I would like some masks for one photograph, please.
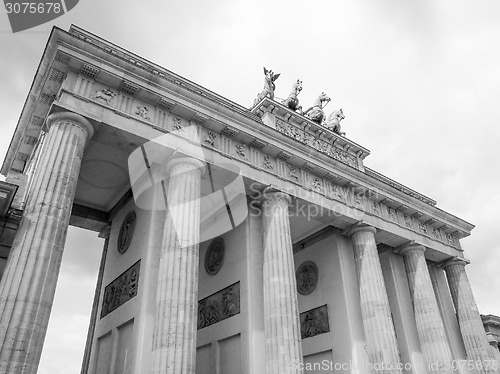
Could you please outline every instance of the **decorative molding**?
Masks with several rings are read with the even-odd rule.
[[[168,111],[174,107],[175,103],[173,103],[164,98],[160,98],[157,103],[156,106],[160,108],[164,109]]]
[[[300,294],[304,295],[308,295],[312,293],[315,289],[318,283],[318,270],[317,266],[314,262],[310,261],[304,261],[298,268],[296,272],[296,276],[297,290]]]
[[[105,287],[102,307],[101,310],[100,318],[104,317],[115,310],[128,301],[136,296],[138,292],[140,269],[140,260],[133,265]]]
[[[239,133],[240,132],[235,129],[227,126],[222,130],[221,134],[226,137],[229,138],[231,138],[239,134]]]
[[[225,243],[223,239],[219,237],[213,240],[210,244],[206,252],[204,264],[205,264],[205,269],[207,273],[213,276],[217,274],[221,268],[223,264],[225,255]]]
[[[20,161],[25,162],[29,159],[29,155],[28,154],[20,153],[18,152],[15,157],[15,159]]]
[[[44,119],[45,118],[34,115],[33,115],[30,122],[33,126],[38,127],[42,127],[44,120]]]
[[[204,141],[205,144],[215,148],[217,147],[216,144],[217,134],[213,132],[209,131],[208,131]]]
[[[70,56],[60,51],[58,51],[56,55],[56,61],[58,61],[64,64],[68,64],[70,60]]]
[[[101,101],[107,105],[109,106],[111,102],[112,99],[117,96],[117,93],[109,89],[103,88],[101,89],[96,91],[96,93],[93,98],[94,100]]]
[[[274,170],[274,164],[271,159],[271,157],[267,155],[264,155],[263,158],[263,167],[266,169],[270,170]]]
[[[118,251],[122,254],[126,252],[133,238],[136,222],[136,214],[134,211],[130,211],[124,219],[121,226],[117,242],[117,247]]]
[[[260,140],[256,139],[249,145],[252,147],[257,149],[261,149],[265,147],[268,144]]]
[[[50,95],[45,93],[41,93],[38,99],[39,102],[44,105],[48,105],[50,106],[56,98],[55,95]]]
[[[51,68],[48,78],[49,81],[54,81],[58,83],[62,83],[66,75],[63,71],[58,70],[54,68]]]
[[[286,161],[290,158],[291,158],[292,155],[283,151],[282,151],[276,156],[280,159],[284,161]]]
[[[307,162],[301,167],[304,171],[309,172],[313,169],[314,169],[315,165],[311,164]]]
[[[300,313],[301,338],[304,339],[316,336],[322,334],[330,332],[330,327],[329,322],[327,305],[325,305]]]
[[[239,281],[213,294],[202,299],[198,303],[198,314],[197,329],[199,330],[224,320],[240,313],[240,283]]]
[[[95,79],[100,72],[100,69],[97,67],[87,63],[84,63],[80,71],[81,74],[86,75],[94,79]]]
[[[310,134],[306,131],[298,128],[293,125],[278,120],[276,124],[276,130],[281,133],[304,144],[309,146],[318,151],[340,162],[358,169],[358,162],[356,156],[317,137],[317,136]]]
[[[199,114],[195,114],[191,119],[191,121],[193,121],[200,125],[204,123],[208,118]]]
[[[241,144],[236,144],[235,147],[236,151],[236,155],[241,158],[244,159],[246,158],[246,149],[245,145]]]
[[[135,114],[145,119],[150,121],[151,119],[149,116],[149,109],[145,106],[137,106],[137,108],[135,112]]]
[[[120,90],[132,96],[134,96],[138,89],[138,85],[137,87],[136,85],[126,81],[122,81],[122,83],[120,87]]]
[[[292,180],[298,183],[300,179],[298,174],[299,170],[295,167],[291,165],[288,165],[289,169],[288,177]]]
[[[37,138],[32,136],[26,135],[23,138],[23,143],[30,145],[32,145],[36,144],[37,140]]]

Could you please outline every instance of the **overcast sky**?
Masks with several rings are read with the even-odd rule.
[[[67,30],[72,23],[156,63],[244,106],[250,106],[263,84],[263,65],[280,73],[276,91],[277,97],[286,97],[294,80],[303,79],[303,90],[298,99],[307,108],[323,90],[333,99],[326,108],[326,113],[342,107],[346,118],[341,124],[348,138],[371,150],[365,165],[436,200],[439,207],[476,225],[471,237],[461,241],[471,262],[467,269],[482,314],[500,314],[500,276],[500,240],[494,238],[499,229],[500,185],[498,146],[500,139],[500,1],[427,0],[411,1],[394,0],[228,1],[111,1],[81,0],[72,11],[56,20],[56,25]],[[102,242],[96,234],[70,229],[53,310],[39,372],[43,374],[79,373]],[[11,34],[5,10],[0,10],[0,93],[1,123],[0,154],[5,154],[52,26],[47,24],[18,34]]]

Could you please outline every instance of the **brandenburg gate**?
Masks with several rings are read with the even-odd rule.
[[[327,116],[324,109],[330,98],[323,92],[310,108],[298,104],[302,81],[295,83],[288,99],[279,99],[273,94],[280,75],[264,68],[264,89],[249,106],[240,105],[73,25],[68,32],[54,27],[42,57],[1,170],[11,209],[19,219],[9,218],[12,240],[1,250],[7,254],[0,285],[0,373],[37,373],[69,224],[95,232],[105,240],[81,374],[148,373],[218,374],[351,373],[498,373],[498,364],[489,345],[466,273],[467,260],[460,243],[474,226],[438,208],[433,200],[365,166],[368,150],[352,141],[341,131],[342,109]]]

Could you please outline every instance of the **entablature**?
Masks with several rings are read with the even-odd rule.
[[[310,192],[312,197],[320,195],[331,201],[343,204],[363,214],[379,218],[383,221],[455,249],[460,250],[459,239],[468,235],[473,226],[435,207],[434,201],[365,167],[362,160],[370,154],[368,150],[272,100],[265,98],[250,111],[180,77],[98,38],[75,28],[69,33],[56,29],[59,39],[50,41],[18,125],[15,136],[2,170],[4,174],[9,170],[20,171],[12,160],[29,162],[33,148],[29,149],[25,145],[35,146],[38,134],[43,132],[43,123],[53,104],[76,111],[92,119],[93,113],[107,113],[107,118],[121,118],[165,133],[188,121],[199,127],[203,146],[258,170],[268,178],[272,176]],[[90,110],[86,113],[81,112],[84,107]]]

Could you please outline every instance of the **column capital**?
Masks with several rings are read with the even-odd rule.
[[[351,237],[355,234],[361,232],[370,232],[374,234],[378,231],[375,227],[366,224],[360,223],[358,223],[354,225],[345,230],[345,234],[349,237]]]
[[[285,203],[285,205],[289,205],[291,203],[291,199],[290,195],[271,186],[264,188],[263,195],[263,202],[272,201],[276,201]]]
[[[196,169],[200,169],[200,175],[203,176],[207,168],[205,163],[195,158],[189,157],[175,157],[177,158],[170,159],[163,168],[164,173],[166,178],[170,177],[172,170],[183,165],[189,165]]]
[[[464,267],[470,263],[470,261],[466,259],[457,257],[455,257],[448,260],[446,260],[440,263],[439,266],[440,267],[443,269],[445,269],[451,266],[458,265]]]
[[[66,112],[61,112],[53,113],[47,117],[46,123],[49,130],[54,122],[58,121],[62,121],[73,122],[84,130],[87,134],[87,141],[93,137],[95,130],[91,122],[84,117],[76,113],[70,112],[64,111]]]
[[[419,244],[412,242],[407,244],[406,244],[396,248],[395,252],[403,256],[408,253],[414,251],[418,251],[423,253],[426,251],[426,247],[420,244]]]

